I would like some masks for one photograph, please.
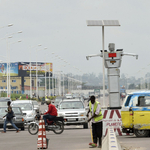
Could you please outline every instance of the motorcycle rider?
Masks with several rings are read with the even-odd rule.
[[[48,106],[48,111],[45,113],[44,114],[43,118],[45,122],[45,126],[47,126],[47,119],[51,121],[57,116],[57,110],[55,106],[51,104],[51,100],[48,99],[46,102],[46,103]]]

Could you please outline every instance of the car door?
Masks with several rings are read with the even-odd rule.
[[[139,96],[138,98],[138,102],[136,107],[133,108],[133,120],[134,128],[137,129],[150,129],[150,96]]]

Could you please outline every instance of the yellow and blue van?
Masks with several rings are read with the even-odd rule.
[[[140,91],[138,92],[133,92],[127,95],[122,106],[121,112],[122,124],[122,132],[125,133],[133,133],[138,137],[145,137],[150,135],[150,91]]]

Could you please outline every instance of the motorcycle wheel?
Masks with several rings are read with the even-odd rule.
[[[55,123],[56,128],[55,126],[56,129],[52,131],[56,134],[61,134],[64,130],[64,124],[61,122],[55,122]]]
[[[28,128],[28,132],[32,135],[36,135],[38,132],[39,128],[37,124],[36,123],[33,123],[29,124]]]

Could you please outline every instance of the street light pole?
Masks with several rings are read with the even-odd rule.
[[[47,95],[47,91],[46,78],[46,62],[45,64],[45,96]]]
[[[30,52],[29,51],[30,55],[30,98],[32,98],[32,79],[31,70],[32,66],[31,61],[31,48],[34,48],[38,46],[42,46],[39,44],[36,46],[34,46],[29,48]]]
[[[17,40],[19,41],[11,43],[8,43],[9,47],[8,45],[9,57],[9,89],[8,87],[9,91],[8,93],[10,98],[11,98],[11,91],[10,78],[10,67],[11,69],[10,60],[10,45],[13,44],[17,43],[18,42],[21,42],[21,40]]]

